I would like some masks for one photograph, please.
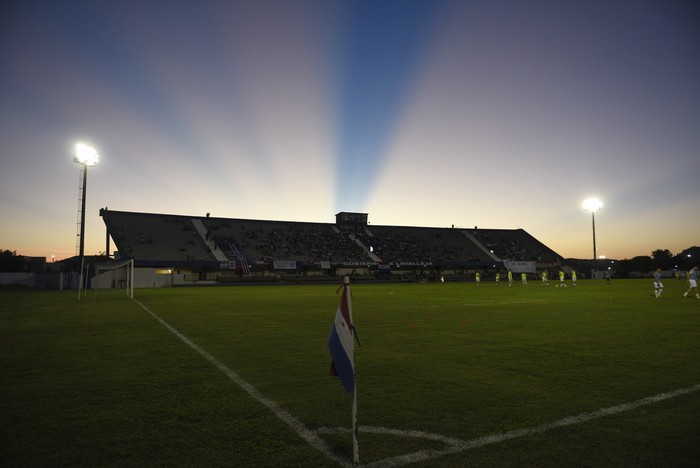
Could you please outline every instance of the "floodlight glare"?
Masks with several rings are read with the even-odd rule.
[[[584,209],[591,212],[592,218],[593,245],[593,260],[597,262],[596,230],[595,232],[595,212],[599,210],[603,207],[603,202],[599,199],[595,197],[591,197],[583,201],[582,205]]]
[[[78,163],[83,164],[89,166],[95,166],[99,160],[99,155],[95,149],[87,145],[79,142],[76,146],[75,153],[73,160]]]
[[[582,205],[585,210],[593,212],[600,210],[603,206],[603,202],[599,199],[594,197],[584,200]]]

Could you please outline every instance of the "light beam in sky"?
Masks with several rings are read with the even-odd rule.
[[[589,257],[588,224],[580,213],[582,195],[595,192],[606,199],[605,222],[600,227],[601,250],[610,258],[647,254],[658,247],[676,251],[696,244],[700,131],[700,6],[692,2],[535,2],[280,0],[220,2],[38,0],[2,4],[0,99],[0,148],[4,166],[0,172],[1,248],[62,258],[73,251],[75,231],[75,165],[65,163],[75,141],[92,141],[100,147],[100,168],[92,173],[85,240],[88,254],[104,249],[104,226],[97,213],[100,207],[129,211],[300,221],[331,222],[336,211],[367,211],[373,224],[523,228],[565,257]]]
[[[341,59],[338,66],[339,101],[338,158],[336,182],[336,210],[359,211],[366,209],[366,203],[374,188],[383,165],[393,132],[407,98],[407,93],[417,71],[422,64],[427,46],[431,39],[444,2],[436,1],[407,0],[400,3],[362,1],[348,2],[339,12],[342,17],[338,49]]]

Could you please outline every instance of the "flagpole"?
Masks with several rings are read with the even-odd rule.
[[[359,456],[358,432],[357,430],[357,390],[356,379],[353,377],[352,406],[352,431],[353,451],[353,467],[360,467]],[[350,280],[349,276],[345,276],[343,281],[345,289],[349,289]],[[355,357],[354,346],[353,348],[353,363]],[[351,294],[348,298],[348,302],[351,301]],[[354,336],[354,329],[353,334]]]
[[[352,428],[353,450],[353,467],[360,467],[359,456],[359,449],[357,432],[357,388],[355,383],[353,390],[352,405]]]

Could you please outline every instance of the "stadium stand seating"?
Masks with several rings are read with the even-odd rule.
[[[551,263],[556,262],[561,259],[556,253],[537,240],[522,229],[506,230],[508,229],[473,229],[469,231],[475,239],[495,254],[498,258],[516,261],[534,261],[542,263]]]
[[[365,252],[342,232],[330,224],[228,219],[206,218],[203,222],[219,247],[226,252],[237,250],[250,262],[270,262],[274,260],[289,260],[306,262],[331,261],[338,259],[345,261],[364,261],[368,258]]]
[[[100,212],[121,258],[134,258],[137,265],[216,265],[226,260],[256,266],[269,266],[275,261],[295,262],[306,267],[317,267],[323,264],[343,265],[416,264],[437,267],[477,268],[491,266],[503,260],[557,263],[563,260],[560,256],[522,229],[475,229],[369,225],[355,222],[320,223],[201,217],[116,211],[104,209]]]
[[[465,237],[461,230],[450,228],[372,226],[367,229],[373,234],[373,248],[377,256],[384,260],[400,262],[428,262],[441,265],[463,263],[480,263],[489,260],[482,250],[476,245]]]
[[[176,262],[189,261],[214,261],[214,257],[188,217],[169,215],[124,212],[104,210],[103,218],[109,233],[122,257],[138,260]]]

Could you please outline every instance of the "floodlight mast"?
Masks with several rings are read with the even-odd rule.
[[[603,207],[603,202],[597,198],[594,197],[584,200],[583,204],[583,208],[591,212],[592,218],[593,247],[593,256],[594,262],[597,262],[596,234],[595,229],[595,212],[599,210]]]
[[[85,223],[86,196],[87,170],[89,166],[94,167],[99,160],[99,156],[96,150],[89,146],[79,142],[76,146],[75,153],[73,157],[73,161],[83,165],[82,171],[83,171],[81,207],[80,239],[79,240],[79,256],[80,270],[78,278],[78,299],[80,300],[83,286],[84,264],[84,245]]]

